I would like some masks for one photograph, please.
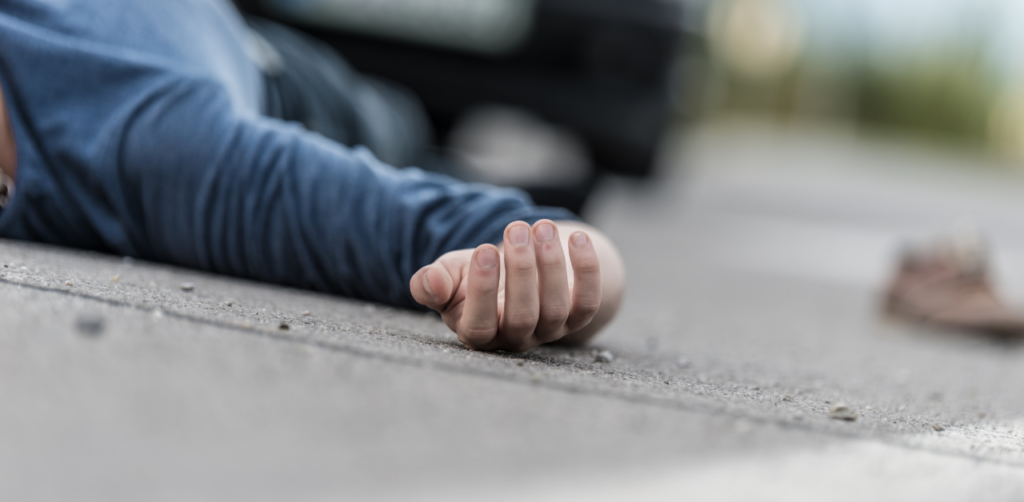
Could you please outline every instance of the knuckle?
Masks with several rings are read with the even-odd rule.
[[[521,258],[511,260],[506,265],[507,273],[528,273],[536,270],[536,265],[534,261]]]
[[[542,308],[541,317],[547,324],[555,323],[562,323],[568,318],[570,311],[570,307],[565,304],[558,304],[554,305],[549,305]]]
[[[590,258],[580,259],[574,262],[573,268],[576,273],[582,275],[596,275],[599,273],[600,269],[599,261],[595,258]]]
[[[551,273],[556,273],[564,271],[565,267],[564,261],[555,256],[543,256],[538,258],[537,264],[541,272],[546,274]]]
[[[517,316],[512,316],[506,319],[505,325],[507,329],[518,331],[531,331],[536,327],[538,319],[537,315],[515,315]]]
[[[575,304],[577,312],[587,315],[592,315],[598,311],[601,304],[601,300],[600,296],[595,296],[585,295],[577,298]]]
[[[472,289],[473,293],[478,296],[484,296],[488,298],[497,294],[498,290],[498,284],[485,283],[483,284],[475,284]]]

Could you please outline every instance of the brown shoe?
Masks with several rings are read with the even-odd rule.
[[[905,253],[895,277],[888,287],[885,308],[888,313],[937,326],[1007,336],[1024,336],[1024,313],[1006,306],[997,296],[989,279],[983,245],[951,240],[938,242],[926,249]]]

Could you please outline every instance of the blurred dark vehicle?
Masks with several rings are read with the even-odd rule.
[[[283,22],[329,42],[358,70],[402,83],[420,96],[442,141],[460,116],[479,105],[498,104],[526,108],[544,119],[573,131],[581,138],[593,163],[600,169],[640,177],[648,175],[676,92],[675,70],[681,35],[681,5],[675,0],[235,0],[243,11]]]

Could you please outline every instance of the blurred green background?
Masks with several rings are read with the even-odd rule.
[[[1024,67],[1019,48],[1024,47],[1024,2],[1007,0],[700,0],[687,2],[687,30],[692,36],[681,66],[683,82],[679,108],[682,114],[698,121],[739,114],[769,117],[780,122],[811,120],[850,125],[864,131],[919,137],[923,140],[983,151],[1024,166]]]

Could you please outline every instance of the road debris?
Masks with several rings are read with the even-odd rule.
[[[679,357],[676,362],[676,364],[678,367],[683,369],[688,368],[691,366],[691,361],[686,357]]]
[[[609,363],[613,361],[615,357],[610,351],[606,350],[601,350],[595,357],[595,362],[602,363]]]
[[[79,333],[86,336],[95,337],[101,335],[105,326],[105,321],[103,317],[97,314],[88,313],[79,315],[76,319],[75,326]]]
[[[840,403],[838,403],[831,406],[828,414],[829,418],[848,421],[853,421],[857,419],[858,415],[852,408]]]
[[[790,396],[786,395],[787,396],[783,396],[782,401],[787,402],[792,402],[792,398]]]
[[[118,275],[113,275],[115,276],[111,277],[110,282],[117,283],[120,281],[120,276]]]
[[[278,329],[282,331],[286,331],[290,330],[290,326],[286,323],[284,322],[280,322],[278,328]]]
[[[71,280],[67,280],[65,283],[66,286],[73,286],[73,282]]]
[[[301,315],[304,316],[310,316],[312,311],[306,310],[304,311],[303,311]]]
[[[938,432],[941,432],[945,430],[944,426],[938,423],[933,423],[932,426],[933,429]]]
[[[180,284],[180,288],[181,290],[186,292],[190,292],[194,290],[194,284],[189,282],[188,282]]]

